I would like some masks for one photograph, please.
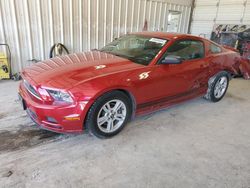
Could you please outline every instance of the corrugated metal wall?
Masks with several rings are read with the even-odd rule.
[[[159,0],[0,0],[0,43],[9,43],[12,53],[12,68],[14,73],[31,64],[28,60],[35,58],[41,60],[48,58],[50,47],[55,43],[60,42],[64,44],[69,48],[70,52],[78,52],[101,47],[114,38],[128,32],[142,31],[145,19],[147,20],[149,30],[155,31],[159,30],[166,31],[167,27],[168,10],[182,11],[179,32],[187,32],[191,5],[191,0],[181,0],[173,1],[181,4],[173,4],[171,0],[167,1]]]
[[[250,23],[250,0],[196,0],[195,5],[191,29],[191,33],[196,35],[205,34],[207,38],[211,38],[210,37],[213,27],[214,24],[244,24],[249,25]]]

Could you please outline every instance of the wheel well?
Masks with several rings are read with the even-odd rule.
[[[226,70],[222,70],[211,76],[210,79],[213,78],[214,78],[219,74],[223,72],[227,74],[230,81],[232,79],[233,75],[231,72],[231,71],[224,69]]]
[[[136,102],[135,98],[129,91],[122,89],[118,89],[116,90],[122,92],[127,95],[131,102],[132,106],[132,111],[133,109],[132,115],[132,119],[135,115],[136,107]],[[114,89],[113,91],[115,91]]]
[[[225,70],[220,72],[226,72],[228,76],[229,80],[231,80],[234,74],[230,71],[229,70]]]
[[[232,67],[231,69],[227,68],[226,67],[223,71],[227,72],[230,80],[239,74],[239,72],[238,74],[236,69]]]

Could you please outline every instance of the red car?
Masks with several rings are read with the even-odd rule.
[[[58,57],[41,62],[31,66],[22,71],[22,81],[19,88],[19,94],[22,100],[23,106],[27,111],[30,117],[42,128],[61,133],[70,132],[80,132],[86,129],[92,134],[101,138],[111,137],[120,132],[128,121],[136,115],[143,114],[194,98],[202,96],[214,102],[221,100],[225,94],[231,77],[238,73],[234,67],[240,57],[238,53],[203,38],[184,34],[156,32],[143,32],[125,35],[100,49],[89,52],[79,53]]]

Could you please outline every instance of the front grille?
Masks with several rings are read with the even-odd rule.
[[[40,101],[41,99],[39,95],[31,84],[29,84],[25,79],[24,81],[24,85],[28,92],[34,96],[35,97],[39,99]]]

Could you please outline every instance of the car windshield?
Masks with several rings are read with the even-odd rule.
[[[100,51],[108,53],[128,59],[136,63],[144,65],[148,65],[151,61],[159,52],[166,43],[168,41],[165,39],[156,38],[152,37],[149,37],[137,35],[126,35],[124,36],[119,38],[108,44],[100,50]]]

